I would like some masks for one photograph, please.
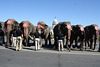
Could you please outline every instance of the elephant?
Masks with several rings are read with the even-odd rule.
[[[10,41],[11,35],[11,31],[18,27],[19,24],[16,20],[12,19],[8,19],[8,20],[4,22],[4,28],[5,34],[7,38],[7,44],[5,44],[9,47],[11,43],[11,39]]]
[[[70,41],[70,48],[72,49],[73,42],[75,39],[75,47],[77,47],[78,40],[80,39],[80,50],[83,50],[83,46],[84,36],[84,29],[82,25],[72,25],[72,28]]]
[[[95,50],[96,44],[96,40],[98,39],[99,35],[99,29],[97,24],[94,24],[87,26],[84,28],[85,32],[85,49],[87,48],[87,44],[88,42],[88,46],[91,48],[89,49]],[[93,40],[94,42],[94,48],[93,45]]]
[[[36,31],[36,27],[29,21],[22,21],[20,24],[21,29],[23,32],[23,34],[25,46],[30,46],[29,43],[29,37],[30,39],[29,35],[34,34]]]
[[[71,23],[68,21],[64,21],[66,22],[61,22],[56,25],[53,30],[54,34],[54,42],[55,40],[54,45],[56,50],[58,46],[57,34],[59,31],[60,30],[62,34],[63,34],[65,39],[66,39],[66,46],[69,51],[70,51],[70,49],[68,45],[68,41],[69,41],[71,36],[71,32],[72,28],[71,27]],[[64,40],[63,41],[64,43]]]
[[[4,22],[1,22],[0,20],[0,37],[1,35],[0,40],[1,41],[0,44],[4,44]]]
[[[45,46],[47,46],[47,42],[50,39],[50,31],[49,31],[50,29],[49,26],[42,21],[39,21],[37,25],[37,29],[39,29],[39,33],[40,33],[41,39],[40,39],[40,45],[42,46],[42,39],[45,39]],[[50,41],[49,41],[50,42]],[[50,44],[50,43],[49,44]]]

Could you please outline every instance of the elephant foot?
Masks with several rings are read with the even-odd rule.
[[[99,48],[97,52],[100,52],[100,50]]]
[[[74,48],[69,48],[72,50],[74,50]]]
[[[70,49],[73,50],[73,47],[71,45]]]
[[[82,47],[80,50],[81,51],[83,51]]]
[[[11,46],[6,46],[6,48],[9,48]]]
[[[70,53],[70,48],[68,46],[67,48],[69,51]]]
[[[92,45],[90,48],[91,49],[93,49]]]
[[[77,47],[74,48],[77,49]]]
[[[94,50],[95,50],[95,48],[91,49]]]
[[[85,50],[87,49],[86,47]]]
[[[47,47],[47,45],[44,46]]]
[[[5,44],[2,44],[3,47],[5,47]]]
[[[55,47],[54,45],[53,49],[57,49],[56,45]]]
[[[8,44],[5,46],[8,48],[11,46]]]

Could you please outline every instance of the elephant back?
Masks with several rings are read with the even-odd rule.
[[[96,35],[97,39],[99,36],[99,29],[97,24],[91,24],[93,25],[89,25],[84,28],[85,32],[85,33],[89,38],[89,36],[92,37],[94,35]]]
[[[84,29],[82,25],[72,25],[72,30],[75,31],[79,31],[77,30],[84,31]]]
[[[39,20],[37,27],[37,28],[48,29],[49,26],[46,24],[44,23],[46,22],[40,21]]]

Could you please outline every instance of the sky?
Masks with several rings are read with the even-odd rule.
[[[0,0],[0,21],[1,21],[5,22],[8,19],[14,19],[20,23],[22,21],[29,21],[34,25],[36,26],[39,20],[40,21],[44,21],[47,25],[51,26],[53,22],[53,21],[55,18],[55,16],[58,21],[58,23],[61,22],[66,21],[70,21],[71,23],[71,25],[75,25],[80,24],[84,26],[82,27],[88,26],[86,25],[96,24],[100,27],[100,0]]]

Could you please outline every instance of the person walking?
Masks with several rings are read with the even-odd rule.
[[[17,31],[16,29],[17,36],[17,40],[16,51],[20,51],[22,48],[22,43],[23,33],[20,27],[18,27]]]
[[[64,37],[62,33],[61,34],[61,30],[60,29],[58,35],[57,33],[58,45],[58,50],[61,51],[59,50],[63,51],[63,39]]]
[[[12,33],[12,47],[15,47],[17,43],[17,37],[16,28],[15,28]]]
[[[34,32],[35,44],[35,48],[36,52],[38,50],[40,50],[40,43],[39,45],[40,41],[40,37],[39,30],[37,28],[35,34]]]

